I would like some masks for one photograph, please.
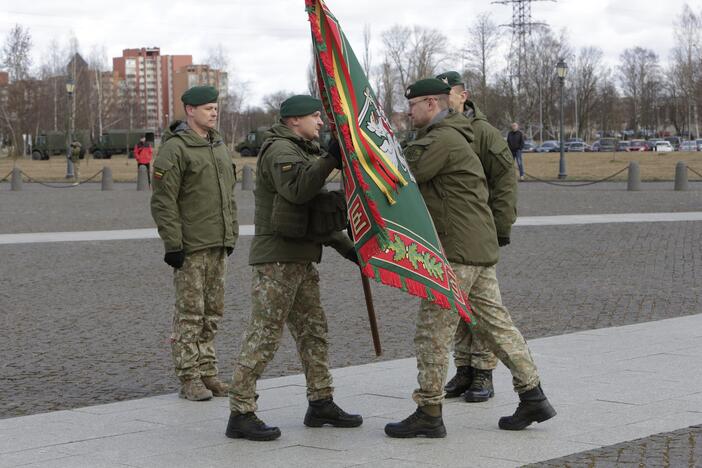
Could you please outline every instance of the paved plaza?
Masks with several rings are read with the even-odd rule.
[[[22,192],[10,192],[7,184],[0,184],[0,336],[5,356],[0,367],[0,419],[0,466],[36,463],[46,466],[178,466],[175,460],[193,460],[187,457],[165,456],[177,447],[189,453],[209,453],[211,466],[303,466],[307,463],[322,466],[424,466],[512,466],[543,461],[544,466],[612,466],[612,454],[640,453],[626,448],[599,448],[661,433],[647,440],[651,460],[660,455],[659,445],[701,461],[698,448],[686,451],[688,440],[698,440],[702,418],[699,356],[683,346],[700,339],[700,298],[702,184],[692,183],[689,192],[673,192],[671,183],[644,183],[642,192],[626,192],[622,183],[568,189],[529,183],[520,184],[520,224],[513,229],[512,244],[502,249],[498,272],[504,301],[533,348],[548,391],[560,416],[518,435],[496,431],[497,417],[512,412],[516,403],[504,366],[497,374],[497,397],[486,404],[447,403],[449,438],[443,441],[390,442],[381,432],[385,421],[409,415],[415,378],[412,341],[418,301],[392,288],[372,285],[384,354],[377,359],[373,352],[357,268],[327,249],[320,269],[323,302],[329,318],[332,362],[341,403],[366,415],[366,422],[359,432],[312,431],[301,426],[304,404],[301,370],[293,342],[288,333],[266,373],[267,417],[285,432],[279,444],[261,446],[222,438],[227,412],[224,398],[196,407],[173,396],[179,386],[172,374],[168,342],[173,300],[172,274],[162,260],[162,242],[152,237],[147,192],[135,192],[133,184],[118,184],[113,192],[101,192],[97,183],[64,190],[25,184]],[[247,257],[251,237],[243,234],[229,264],[225,315],[217,342],[221,373],[229,377],[250,308]],[[14,234],[144,229],[143,235],[107,240],[20,243],[7,241]],[[241,225],[253,224],[253,200],[251,192],[237,192]],[[620,219],[596,216],[581,224],[565,223],[565,215],[619,215]],[[238,465],[230,458],[251,454],[246,464]],[[645,332],[625,332],[631,323]],[[192,435],[197,447],[182,442]],[[132,443],[134,455],[123,455]],[[52,430],[23,430],[43,426]]]

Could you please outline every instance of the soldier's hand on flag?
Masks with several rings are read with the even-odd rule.
[[[336,138],[332,137],[329,144],[328,149],[328,153],[331,157],[335,159],[337,163],[336,166],[337,170],[342,168],[342,164],[341,149],[338,141]]]

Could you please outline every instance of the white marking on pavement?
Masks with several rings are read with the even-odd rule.
[[[520,217],[514,226],[549,226],[599,224],[666,222],[697,221],[702,221],[702,212],[680,212],[676,213],[640,213],[550,216]],[[7,244],[94,241],[129,240],[142,239],[158,239],[159,237],[156,229],[138,229],[95,231],[58,232],[0,234],[0,245]],[[240,236],[252,236],[254,232],[254,225],[240,225],[239,230]]]
[[[702,221],[702,212],[670,212],[666,213],[633,213],[611,214],[577,215],[544,216],[528,217],[521,217],[517,219],[515,226],[541,226],[564,225],[596,224],[611,223],[636,223],[659,222],[700,221]]]

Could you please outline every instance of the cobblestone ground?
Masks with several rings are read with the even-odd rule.
[[[0,365],[0,418],[108,402],[177,391],[167,343],[173,305],[172,273],[162,261],[162,247],[159,240],[0,245],[0,344],[4,352]],[[700,288],[702,222],[611,224],[514,228],[511,246],[504,248],[498,270],[504,300],[525,336],[530,338],[701,313]],[[19,193],[0,192],[0,232],[62,231],[151,227],[147,193],[125,189],[104,193],[82,187],[76,191],[40,189],[24,184],[29,189]],[[700,210],[700,191],[674,192],[657,183],[648,191],[631,193],[612,187],[577,191],[522,183],[521,215]],[[374,356],[357,268],[328,249],[319,268],[322,278],[322,296],[329,320],[332,367],[362,364],[379,359]],[[242,238],[230,260],[226,299],[226,312],[217,341],[221,372],[229,378],[249,312],[250,269],[246,261],[251,238]],[[414,320],[419,301],[391,288],[373,285],[385,360],[413,356]],[[288,333],[264,376],[270,377],[302,372],[294,345]],[[243,224],[251,223],[253,208],[250,192],[239,197]]]
[[[601,468],[624,467],[644,467],[697,468],[702,458],[702,426],[693,426],[672,432],[659,434],[602,448],[574,454],[564,457],[527,465],[530,468]]]

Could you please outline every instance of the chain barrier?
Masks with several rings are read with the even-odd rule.
[[[33,182],[46,187],[53,188],[69,188],[78,186],[83,184],[92,180],[102,173],[104,171],[101,169],[96,173],[92,176],[77,183],[69,183],[66,185],[54,185],[39,181],[33,178],[23,171],[20,170],[21,174],[25,176],[29,182]]]
[[[1,179],[0,178],[0,183],[5,181],[11,176],[14,169],[12,171],[11,169],[9,173],[8,171],[8,174]]]
[[[615,177],[628,169],[628,165],[613,174],[602,179],[597,180],[583,183],[560,183],[544,180],[525,172],[526,176],[539,182],[544,183],[550,185],[562,187],[580,187],[592,185],[599,183],[605,182]]]

